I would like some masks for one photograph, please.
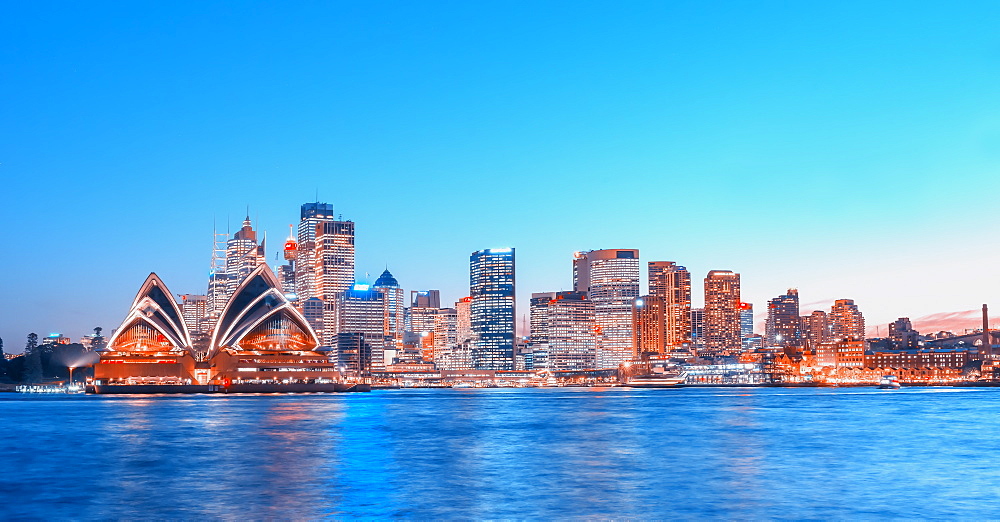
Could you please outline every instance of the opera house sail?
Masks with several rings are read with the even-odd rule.
[[[336,366],[325,353],[316,351],[319,344],[316,334],[302,315],[283,294],[279,280],[265,263],[257,267],[236,290],[224,308],[213,332],[208,356],[211,368],[211,382],[224,385],[243,384],[308,384],[339,381]]]
[[[109,340],[106,348],[100,351],[100,361],[94,366],[96,384],[191,384],[196,381],[194,374],[196,362],[191,346],[191,338],[179,307],[164,283],[155,273],[150,273],[136,296],[125,319]]]

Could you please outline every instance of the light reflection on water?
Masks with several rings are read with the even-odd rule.
[[[392,390],[368,394],[145,397],[28,397],[16,394],[0,395],[0,456],[0,519],[21,518],[212,518],[301,519],[358,517],[457,518],[666,518],[956,518],[993,517],[1000,509],[1000,475],[991,457],[1000,434],[1000,389],[912,388],[892,393],[870,389],[710,389],[648,390],[578,388],[525,390]]]

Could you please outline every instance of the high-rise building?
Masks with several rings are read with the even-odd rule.
[[[436,364],[453,354],[458,344],[458,320],[457,311],[452,308],[439,308],[437,314],[434,315],[433,332],[433,344],[428,359]]]
[[[597,339],[594,310],[594,304],[587,296],[587,292],[562,292],[533,293],[531,301],[531,341],[532,360],[531,364],[534,369],[571,370],[582,370],[595,368],[597,364]]]
[[[809,315],[800,317],[803,335],[810,349],[814,351],[818,344],[831,340],[831,332],[827,313],[820,310],[815,310]]]
[[[692,340],[692,345],[699,354],[705,346],[704,327],[705,313],[703,308],[694,308],[691,310]]]
[[[574,276],[574,289],[578,292],[586,291],[595,308],[595,320],[599,334],[599,339],[596,364],[598,368],[614,368],[633,360],[632,310],[633,302],[639,295],[639,251],[634,249],[607,249],[575,253],[573,262]]]
[[[297,233],[298,234],[295,269],[296,292],[301,302],[312,297],[321,298],[322,292],[316,278],[317,268],[316,244],[317,230],[322,224],[334,221],[333,204],[315,202],[301,205],[300,216]]]
[[[192,335],[198,333],[207,333],[206,324],[205,320],[208,311],[207,306],[208,303],[206,295],[185,294],[179,294],[178,296],[181,300],[181,309],[184,321],[189,331]]]
[[[513,248],[480,250],[471,254],[470,261],[471,327],[475,337],[472,352],[472,362],[475,369],[498,370],[512,370],[514,361],[515,317],[515,260]]]
[[[691,342],[691,285],[690,272],[684,267],[668,261],[648,262],[649,292],[650,296],[657,297],[663,301],[665,323],[664,328],[665,335],[664,344],[668,349],[675,349]]]
[[[705,354],[709,356],[718,356],[729,355],[739,352],[742,345],[740,330],[740,320],[739,305],[741,301],[740,290],[740,275],[729,270],[711,270],[704,281],[705,295],[704,324]]]
[[[351,289],[338,293],[339,301],[337,308],[339,323],[337,333],[358,334],[362,336],[365,351],[370,352],[370,368],[374,371],[382,371],[386,367],[385,350],[388,339],[385,333],[385,294],[378,290],[364,284],[355,284]],[[342,337],[335,334],[333,341],[338,342]],[[351,342],[358,341],[352,338]]]
[[[768,301],[768,307],[765,328],[765,342],[767,346],[787,348],[800,346],[802,341],[801,324],[799,309],[799,298],[797,289],[789,289],[786,294],[774,298]]]
[[[238,286],[255,270],[257,266],[266,262],[264,250],[265,246],[262,241],[259,245],[257,239],[257,234],[252,227],[249,215],[243,222],[241,229],[234,234],[232,238],[227,241],[226,254],[226,271],[228,276],[226,286],[226,294],[227,298],[233,294]]]
[[[831,335],[832,340],[842,340],[850,338],[857,339],[865,339],[865,322],[862,314],[852,299],[840,299],[835,301],[831,309],[829,316]]]
[[[423,291],[413,290],[410,292],[411,296],[411,302],[410,306],[414,307],[433,308],[441,308],[440,299],[440,290],[429,290]]]
[[[667,335],[666,330],[666,306],[662,297],[650,295],[634,299],[632,313],[633,344],[635,352],[633,358],[638,360],[653,354],[665,354],[669,351],[666,342]],[[690,311],[688,315],[690,319]]]
[[[337,307],[342,293],[352,288],[354,284],[355,260],[355,246],[354,223],[350,221],[331,221],[317,224],[315,247],[316,270],[315,282],[319,287],[320,297],[324,302],[324,324],[322,337],[332,343],[333,336],[338,332],[337,327],[339,323]]]
[[[755,348],[754,344],[757,342],[754,336],[754,315],[752,303],[741,302],[739,306],[740,314],[740,332],[743,351],[751,351]]]
[[[436,344],[441,335],[447,336],[443,343],[435,346],[435,363],[440,370],[464,370],[472,368],[472,336],[470,311],[471,297],[464,297],[455,303],[455,309],[445,309],[440,315],[444,316],[435,322],[434,338]],[[454,343],[451,339],[450,332],[442,335],[441,331],[450,329],[452,319],[454,323]]]
[[[889,324],[889,339],[894,349],[910,349],[918,347],[919,333],[913,328],[909,318],[903,318],[899,318],[894,322]]]
[[[404,323],[404,314],[403,291],[398,282],[386,268],[372,286],[376,290],[382,292],[384,296],[383,322],[384,334],[386,338],[384,363],[389,365],[396,354],[403,349]]]

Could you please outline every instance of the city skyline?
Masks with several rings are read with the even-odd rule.
[[[984,239],[1000,220],[1000,210],[975,196],[1000,189],[1000,138],[996,20],[1000,7],[984,2],[954,6],[851,3],[826,6],[732,6],[723,11],[648,2],[615,9],[603,5],[462,6],[425,12],[410,5],[318,6],[288,10],[265,6],[239,11],[216,6],[178,3],[156,12],[101,3],[54,10],[35,5],[14,5],[3,20],[0,95],[10,102],[0,129],[0,174],[7,196],[0,207],[1,273],[0,333],[8,351],[19,351],[28,332],[81,336],[95,326],[115,328],[134,293],[134,283],[155,270],[179,293],[203,294],[213,229],[235,233],[247,210],[258,234],[267,232],[270,264],[301,202],[319,199],[357,225],[357,274],[378,275],[387,265],[405,289],[440,289],[447,304],[465,295],[468,254],[487,247],[517,248],[518,327],[524,322],[531,292],[572,291],[569,268],[573,251],[638,248],[641,261],[673,261],[688,268],[697,283],[712,269],[740,272],[743,300],[754,304],[758,331],[766,302],[789,288],[799,289],[801,313],[828,309],[836,299],[854,299],[872,332],[903,316],[927,331],[920,318],[970,312],[951,324],[977,326],[979,306],[1000,293],[1000,281],[987,275],[1000,259],[1000,247]]]

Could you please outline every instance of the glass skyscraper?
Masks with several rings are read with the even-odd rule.
[[[514,370],[515,316],[515,256],[513,247],[502,249],[488,249],[475,252],[470,256],[471,325],[475,340],[471,351],[473,368],[491,370]]]

